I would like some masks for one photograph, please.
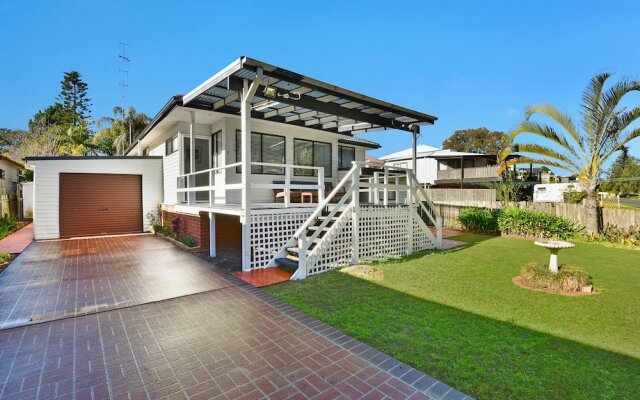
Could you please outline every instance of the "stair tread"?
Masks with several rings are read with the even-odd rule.
[[[293,267],[297,268],[299,265],[297,261],[295,261],[285,258],[276,258],[275,261],[278,264],[284,265],[286,266]]]

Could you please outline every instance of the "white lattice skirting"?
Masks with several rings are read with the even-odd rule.
[[[278,209],[252,210],[251,215],[251,229],[250,234],[252,253],[251,269],[265,268],[269,262],[293,235],[298,228],[311,216],[313,209],[308,208],[302,209],[295,209]]]
[[[379,207],[375,206],[363,206],[358,208],[359,262],[367,262],[405,256],[415,251],[436,248],[436,241],[426,225],[419,217],[416,207],[400,206]],[[309,275],[324,272],[331,269],[351,265],[353,250],[353,236],[352,213],[354,209],[350,208],[343,213],[323,239],[307,256],[307,270]]]

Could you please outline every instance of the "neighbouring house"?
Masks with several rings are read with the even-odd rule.
[[[17,211],[17,199],[20,171],[24,168],[23,164],[14,160],[4,153],[3,155],[0,155],[0,215],[16,215]]]
[[[441,149],[426,145],[418,145],[416,149],[416,169],[413,168],[412,154],[413,148],[407,149],[381,157],[387,164],[399,167],[413,169],[418,181],[425,187],[454,188],[472,188],[481,187],[488,182],[498,182],[502,180],[502,176],[497,171],[497,159],[496,155],[461,152],[448,149]]]
[[[15,196],[17,193],[20,171],[25,167],[21,162],[16,161],[5,155],[0,155],[0,194],[5,195],[11,195]]]
[[[417,250],[441,247],[441,219],[410,169],[365,161],[366,150],[381,147],[377,143],[357,137],[359,133],[390,129],[389,135],[401,135],[404,130],[416,138],[422,126],[434,124],[436,117],[386,102],[246,57],[241,57],[185,95],[172,97],[122,157],[29,157],[26,164],[34,170],[34,218],[36,239],[147,231],[150,225],[145,215],[159,208],[164,221],[173,222],[213,257],[220,250],[237,251],[241,256],[243,271],[282,266],[294,269],[292,280],[338,267],[366,261],[410,254]]]

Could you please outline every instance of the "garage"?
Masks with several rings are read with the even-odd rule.
[[[142,176],[129,174],[60,173],[60,203],[59,207],[60,237],[102,235],[128,233],[138,233],[143,231],[142,210]]]
[[[33,200],[34,235],[36,240],[147,232],[150,228],[150,220],[147,215],[157,213],[160,204],[163,200],[163,159],[158,156],[97,156],[75,157],[26,157],[26,165],[34,171]]]

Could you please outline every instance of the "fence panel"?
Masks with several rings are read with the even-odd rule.
[[[521,208],[525,208],[533,211],[544,212],[554,215],[567,218],[584,226],[586,222],[586,209],[583,205],[559,203],[533,203],[521,202],[516,205]],[[632,210],[608,208],[601,208],[602,220],[602,225],[615,225],[620,228],[627,229],[634,227],[640,227],[640,211]],[[469,206],[453,204],[443,204],[441,203],[436,205],[439,209],[440,214],[443,220],[443,227],[453,229],[458,229],[461,227],[457,219],[460,212]],[[499,208],[496,202],[496,206],[486,207],[492,209]]]
[[[465,206],[475,206],[486,207],[493,206],[496,200],[496,196],[495,189],[465,189],[443,188],[437,189],[427,189],[426,192],[430,199],[435,203],[441,203]]]

